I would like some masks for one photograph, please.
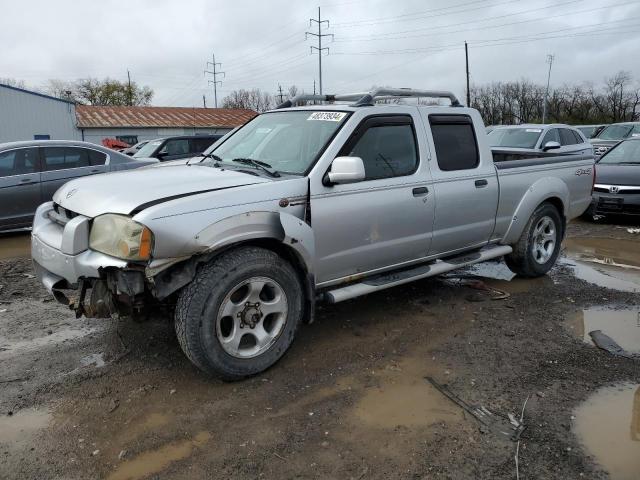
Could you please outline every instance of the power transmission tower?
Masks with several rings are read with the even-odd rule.
[[[542,124],[546,123],[547,107],[548,98],[550,82],[550,78],[552,66],[555,58],[555,54],[548,54],[546,62],[549,64],[548,77],[547,83],[544,100],[543,109]]]
[[[278,88],[278,92],[279,92],[276,96],[278,97],[279,101],[279,103],[283,103],[284,99],[284,94],[281,86],[279,83]]]
[[[329,28],[329,20],[321,20],[321,14],[320,7],[318,7],[318,18],[316,19],[310,18],[310,28],[314,22],[317,23],[318,29],[318,33],[309,32],[305,32],[305,39],[307,39],[309,35],[316,37],[318,40],[318,47],[311,46],[311,53],[315,50],[318,52],[319,68],[319,94],[322,95],[322,54],[325,49],[329,53],[329,47],[322,47],[322,37],[332,37],[332,41],[334,36],[333,34],[321,34],[321,27],[323,23],[326,23]]]
[[[466,71],[466,92],[467,106],[469,107],[471,106],[470,85],[469,63],[468,50],[468,45],[466,41],[465,42],[465,49]]]
[[[220,74],[224,79],[226,76],[225,72],[218,70],[218,67],[221,67],[221,63],[217,63],[215,60],[215,54],[212,54],[212,61],[207,63],[204,72],[205,76],[207,74],[213,75],[213,80],[208,80],[208,84],[213,84],[214,96],[214,105],[216,109],[218,107],[217,100],[217,85],[223,82],[217,79]],[[212,70],[206,70],[211,66]]]

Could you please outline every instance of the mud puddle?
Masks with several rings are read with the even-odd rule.
[[[21,410],[10,415],[5,415],[0,418],[0,444],[8,444],[12,449],[26,445],[33,435],[42,429],[48,426],[52,418],[51,413],[46,409],[27,409]]]
[[[628,240],[596,238],[578,238],[567,238],[564,243],[565,253],[569,259],[562,259],[561,263],[572,267],[576,276],[584,281],[608,288],[629,292],[640,292],[640,242]]]
[[[569,321],[569,328],[580,338],[586,343],[594,345],[593,341],[588,333],[595,330],[600,330],[608,336],[612,338],[617,344],[629,353],[640,353],[640,308],[636,309],[615,310],[604,308],[591,308],[577,312]]]
[[[30,233],[18,233],[16,234],[0,234],[0,260],[23,257],[30,257]]]
[[[418,427],[445,422],[462,420],[462,411],[452,403],[423,378],[428,374],[428,366],[432,362],[430,357],[417,355],[405,359],[398,363],[391,364],[381,373],[378,386],[366,389],[366,392],[357,404],[353,413],[356,419],[369,426],[390,429],[400,426],[407,427]]]
[[[195,448],[204,446],[210,439],[211,435],[207,432],[203,431],[194,436],[194,438],[171,443],[165,445],[153,450],[149,450],[141,453],[135,457],[120,464],[115,471],[108,476],[106,480],[133,480],[142,479],[161,472],[174,462],[186,459],[192,454]]]
[[[640,472],[640,384],[624,384],[600,389],[576,409],[573,429],[580,441],[593,456],[598,463],[608,472],[612,480],[638,480]]]

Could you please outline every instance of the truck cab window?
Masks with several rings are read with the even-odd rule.
[[[362,158],[365,168],[366,175],[365,180],[371,180],[408,175],[414,172],[417,166],[417,151],[412,126],[407,124],[404,125],[385,125],[373,126],[367,129],[350,151],[348,155]]]
[[[435,147],[438,165],[441,171],[450,171],[474,169],[479,165],[479,156],[477,143],[471,118],[465,115],[431,115],[429,118]]]

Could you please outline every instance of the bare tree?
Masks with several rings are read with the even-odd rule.
[[[4,84],[4,85],[16,87],[25,89],[26,88],[27,88],[26,84],[24,80],[7,77],[0,77],[0,84]]]
[[[271,94],[257,89],[247,90],[242,89],[233,91],[223,99],[222,104],[223,108],[250,109],[259,112],[263,112],[274,107],[274,100]]]
[[[52,95],[57,97],[71,100],[79,103],[93,105],[100,105],[123,106],[129,105],[136,106],[143,106],[150,105],[154,93],[153,90],[146,86],[140,86],[135,82],[122,82],[108,78],[103,80],[91,78],[86,78],[73,81],[66,81],[55,79],[49,80],[47,87],[47,92]]]

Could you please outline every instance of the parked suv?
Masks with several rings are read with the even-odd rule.
[[[479,111],[461,106],[452,93],[380,88],[368,94],[302,95],[252,119],[200,157],[184,162],[167,162],[139,171],[78,180],[58,190],[53,201],[39,207],[32,234],[32,254],[37,275],[56,299],[89,318],[142,314],[159,303],[173,310],[177,339],[188,358],[201,370],[232,380],[261,372],[283,357],[302,323],[313,321],[316,301],[336,303],[487,260],[504,257],[510,270],[529,278],[548,273],[558,257],[567,222],[583,213],[591,201],[593,155],[564,155],[494,163]],[[452,106],[376,104],[376,98],[398,97],[442,97],[450,99]],[[349,104],[294,106],[299,102],[354,102]]]
[[[85,142],[45,140],[16,142],[0,144],[0,231],[22,228],[31,226],[36,208],[43,202],[51,200],[53,193],[66,182],[74,178],[106,172],[136,168],[158,162],[150,159],[144,160],[135,159],[99,145]]]
[[[195,136],[183,136],[162,138],[150,141],[136,152],[133,157],[138,159],[147,158],[154,158],[162,161],[166,161],[192,157],[197,155],[203,152],[215,142],[220,139],[223,135],[197,135]]]
[[[625,122],[612,124],[603,129],[598,135],[590,140],[594,149],[594,154],[596,158],[599,158],[620,141],[627,138],[636,137],[640,137],[640,122]]]
[[[592,147],[586,137],[577,129],[568,125],[560,124],[523,124],[525,125],[503,126],[497,127],[488,134],[488,140],[496,161],[535,157],[543,155],[558,155],[573,154],[592,155]]]

